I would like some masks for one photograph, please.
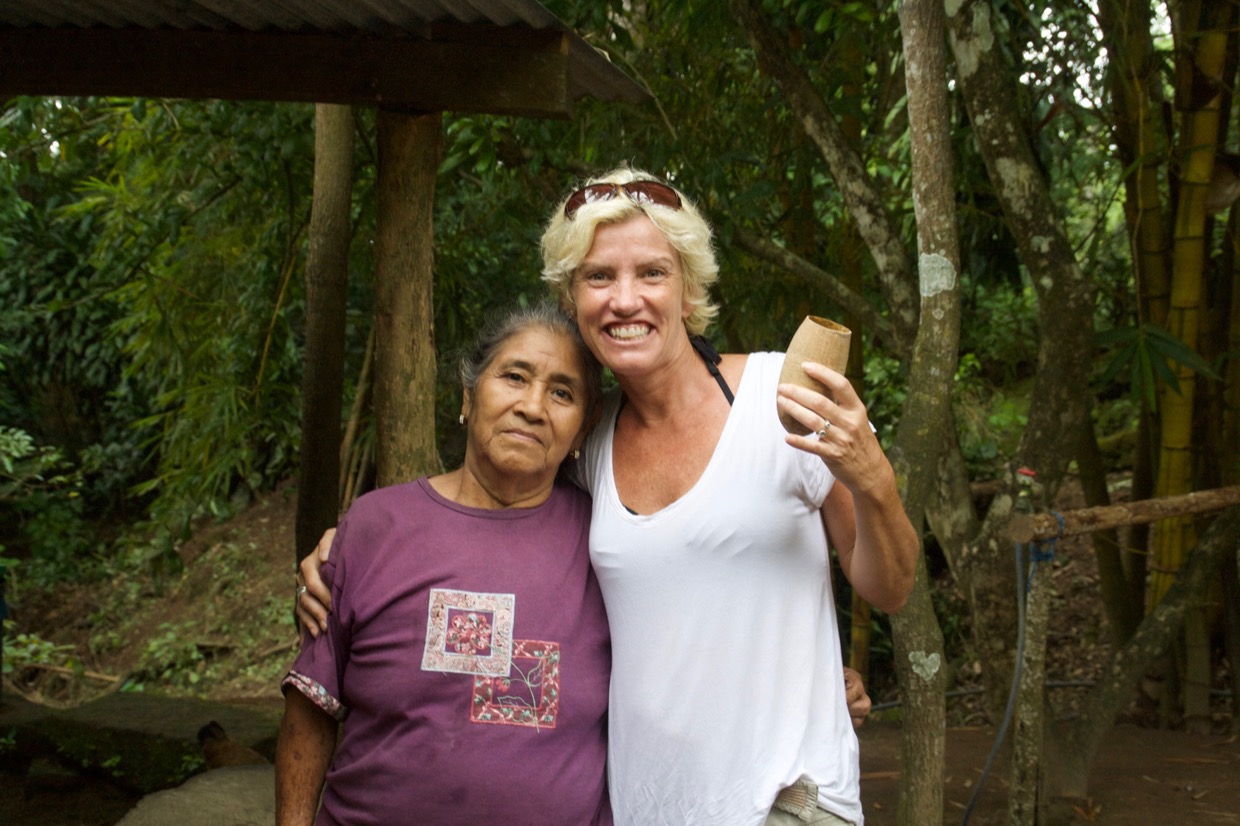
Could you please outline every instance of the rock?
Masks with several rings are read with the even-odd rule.
[[[178,787],[146,795],[116,826],[234,826],[268,826],[275,822],[274,767],[266,764],[220,768],[195,776]]]
[[[117,693],[71,709],[53,709],[26,703],[12,703],[0,715],[0,730],[15,731],[16,751],[28,757],[48,756],[107,776],[120,787],[146,794],[176,786],[203,766],[203,756],[196,734],[209,721],[219,721],[236,742],[272,760],[280,715],[274,710],[142,693]]]

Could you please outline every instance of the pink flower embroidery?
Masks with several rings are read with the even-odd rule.
[[[488,615],[473,612],[453,615],[447,631],[446,642],[456,653],[475,654],[486,654],[490,652],[492,631]]]

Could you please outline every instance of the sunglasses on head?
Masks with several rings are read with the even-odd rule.
[[[567,219],[572,219],[576,213],[583,205],[610,200],[619,197],[622,193],[635,203],[642,206],[652,204],[679,210],[682,205],[680,196],[675,189],[659,181],[647,180],[639,180],[623,184],[605,183],[592,185],[581,188],[570,195],[564,206],[564,214]]]

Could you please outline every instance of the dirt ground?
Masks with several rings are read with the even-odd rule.
[[[1091,773],[1089,802],[1076,808],[1079,823],[1126,824],[1240,824],[1240,739],[1235,736],[1208,736],[1119,724],[1108,734]],[[867,826],[895,826],[900,786],[900,733],[897,725],[867,723],[861,731],[862,796]],[[943,825],[961,824],[992,746],[996,732],[988,727],[952,727],[947,731]],[[1001,752],[983,785],[968,822],[974,826],[1006,824],[1007,791],[1009,787],[1006,762]]]
[[[139,680],[147,690],[236,702],[279,703],[277,684],[297,645],[290,618],[295,497],[287,489],[268,495],[228,523],[202,525],[180,550],[187,569],[159,590],[110,581],[44,596],[24,594],[12,613],[18,629],[73,648],[88,676],[73,676],[46,669],[20,669],[5,680],[4,691],[51,704],[73,704],[118,688],[127,678]],[[1081,823],[1240,824],[1240,742],[1232,733],[1232,701],[1220,694],[1209,735],[1150,727],[1151,718],[1136,700],[1104,742],[1090,779],[1090,799],[1077,810]],[[1057,549],[1047,669],[1056,714],[1072,715],[1091,682],[1105,669],[1109,653],[1092,552],[1087,542],[1063,541]],[[135,800],[102,779],[59,776],[53,767],[34,776],[0,773],[0,824],[39,826],[111,826]],[[952,659],[954,695],[949,702],[943,824],[960,824],[992,745],[995,731],[974,693],[981,667],[965,653]],[[876,713],[861,731],[862,795],[869,826],[895,825],[900,781],[898,708]],[[985,782],[969,823],[1005,823],[1007,774],[1002,754]],[[889,675],[874,673],[869,684],[876,704],[896,699]],[[189,659],[194,678],[173,680],[163,666]],[[944,583],[939,611],[962,601]],[[963,626],[946,628],[949,639],[968,634]],[[1215,687],[1228,687],[1224,668]]]

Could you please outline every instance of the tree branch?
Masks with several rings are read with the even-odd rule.
[[[808,281],[831,295],[846,311],[855,315],[866,329],[871,331],[893,349],[900,358],[907,356],[907,352],[895,336],[890,322],[874,310],[871,304],[847,287],[840,279],[785,248],[742,227],[737,226],[734,232],[734,239],[741,248],[752,255]]]
[[[775,29],[769,24],[755,0],[732,0],[732,9],[745,31],[757,56],[761,69],[778,84],[790,106],[825,161],[845,203],[875,262],[883,292],[891,311],[893,337],[900,343],[896,350],[905,353],[910,352],[916,329],[919,304],[915,290],[911,263],[902,239],[891,227],[890,218],[860,158],[850,145],[830,110],[806,73],[792,58]]]

